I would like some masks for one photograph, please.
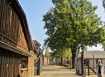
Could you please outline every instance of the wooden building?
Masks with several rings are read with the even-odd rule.
[[[105,66],[105,51],[85,51],[84,54],[84,60],[85,64],[86,62],[91,66],[89,67],[95,68],[97,63],[98,63],[99,58]],[[81,54],[82,53],[78,54],[78,60],[82,61],[81,60]]]
[[[27,22],[25,14],[22,9],[18,1],[19,0],[0,0],[0,77],[17,77],[17,75],[20,75],[22,77],[30,77],[34,76],[34,60],[36,56],[35,57],[36,52],[35,48],[33,46],[31,39],[30,33],[29,31]]]
[[[105,51],[85,51],[84,54],[84,60],[85,66],[88,66],[89,64],[89,67],[91,70],[95,70],[96,68],[96,63],[97,65],[99,58],[101,60],[104,65],[105,65]],[[81,53],[79,53],[76,58],[76,67],[80,72],[81,74]]]

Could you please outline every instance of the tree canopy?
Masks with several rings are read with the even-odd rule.
[[[102,24],[101,23],[100,19],[96,13],[95,15],[95,11],[97,8],[97,6],[93,6],[92,3],[86,0],[59,0],[61,1],[56,0],[52,0],[53,4],[54,2],[55,7],[53,7],[43,16],[43,20],[45,23],[44,29],[47,29],[46,33],[48,36],[49,37],[45,40],[45,44],[50,38],[51,40],[49,44],[49,47],[53,48],[53,46],[55,50],[56,47],[64,46],[66,47],[70,46],[69,47],[73,45],[77,45],[78,46],[79,44],[92,45],[97,45],[97,43],[102,43],[102,40],[103,42],[105,37],[104,33],[105,33],[103,28],[98,26]],[[59,27],[56,33],[52,36],[53,33],[57,26],[59,26]]]
[[[63,58],[70,59],[72,56],[71,49],[69,48],[61,48],[57,49],[57,50],[52,52],[51,55],[52,57],[61,58],[61,64],[63,64]]]
[[[50,53],[48,47],[45,52],[45,55],[48,59],[50,57]]]
[[[50,41],[48,45],[52,50],[65,47],[66,48],[71,48],[72,54],[75,54],[78,47],[84,44],[84,45],[88,46],[87,45],[91,46],[96,45],[105,41],[105,31],[103,27],[100,27],[101,24],[102,26],[102,22],[100,18],[95,12],[97,8],[97,6],[93,6],[92,3],[87,0],[52,0],[54,7],[53,7],[43,16],[43,20],[45,23],[44,29],[47,29],[46,34],[48,37],[49,38],[45,39],[45,45],[47,41]],[[53,35],[54,30],[57,28],[58,26],[58,28],[55,34]]]
[[[70,59],[72,56],[71,49],[69,48],[59,48],[59,49],[51,53],[52,55],[53,56],[61,58],[61,57]]]
[[[48,47],[47,47],[45,52],[45,56],[47,59],[47,65],[50,61],[50,53]]]

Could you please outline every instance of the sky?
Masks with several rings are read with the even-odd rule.
[[[43,15],[46,14],[46,13],[50,8],[51,7],[54,5],[52,4],[51,0],[18,0],[24,11],[26,15],[29,28],[31,36],[33,40],[37,40],[43,47],[44,39],[48,38],[47,37],[45,34],[46,30],[43,29],[44,23],[42,20],[43,20]],[[97,11],[96,9],[96,14],[98,14],[104,22],[105,18],[105,11],[102,5],[102,1],[100,0],[88,0],[90,1],[94,4],[92,5],[97,5],[98,7]],[[91,50],[102,50],[102,46],[99,45],[98,47],[94,47],[94,46],[91,48],[92,47],[88,47],[89,52]]]

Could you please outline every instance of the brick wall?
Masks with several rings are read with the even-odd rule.
[[[47,65],[47,59],[43,54],[42,58],[44,66],[45,65]],[[49,65],[49,61],[48,59],[48,63]]]

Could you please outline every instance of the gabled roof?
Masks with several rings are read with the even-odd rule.
[[[28,26],[27,19],[25,14],[23,10],[18,1],[19,0],[6,0],[9,1],[11,5],[15,10],[15,11],[20,19],[21,25],[22,25],[22,29],[24,33],[25,38],[28,45],[29,50],[33,50],[31,38],[30,32]]]
[[[85,51],[84,54],[84,58],[93,58],[94,55],[94,58],[105,58],[105,51]],[[81,53],[80,54],[79,52],[78,57],[81,57]]]
[[[32,40],[32,42],[36,45],[42,46],[41,45],[37,40],[36,40]]]
[[[38,41],[34,40],[32,40],[32,42],[37,53],[40,51],[37,49],[41,48],[36,46],[41,46],[41,45]]]

